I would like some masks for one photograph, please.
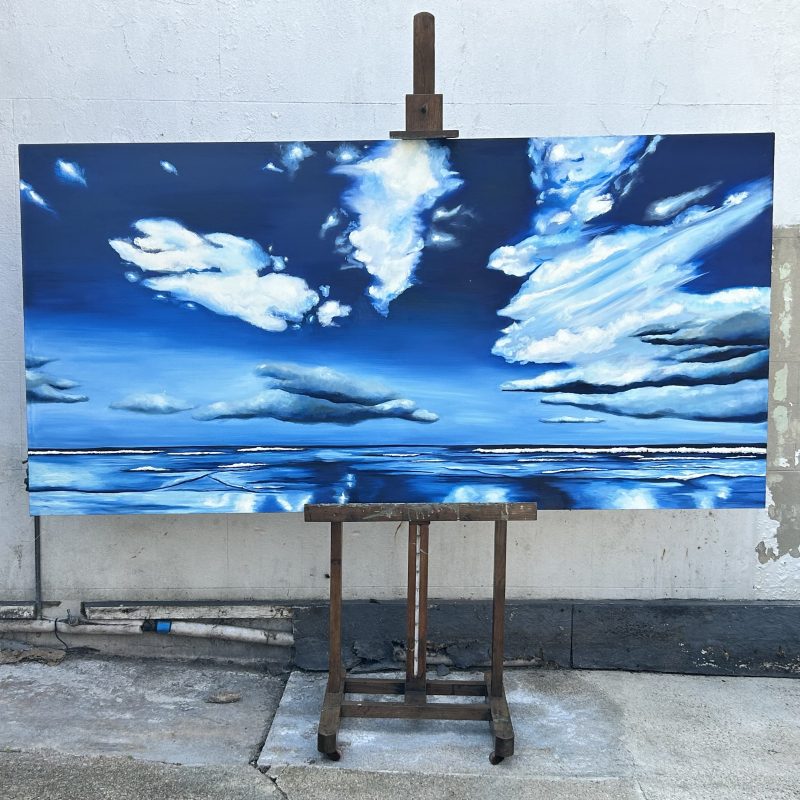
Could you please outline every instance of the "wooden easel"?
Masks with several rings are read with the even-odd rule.
[[[495,765],[514,753],[514,734],[503,681],[507,521],[536,519],[537,508],[535,503],[400,503],[388,504],[305,505],[305,520],[331,523],[329,652],[329,674],[318,730],[318,750],[334,761],[341,758],[336,738],[342,717],[355,717],[490,721],[495,743],[489,761]],[[494,563],[491,668],[482,680],[428,680],[426,670],[429,527],[433,521],[494,521]],[[344,522],[377,522],[381,521],[408,521],[408,563],[406,672],[404,680],[347,677],[341,654],[342,590],[342,538]],[[414,93],[406,96],[406,130],[389,132],[394,139],[458,138],[459,131],[443,129],[443,95],[435,93],[435,22],[432,14],[421,12],[414,16]],[[380,701],[366,702],[345,699],[348,694],[403,695],[403,702]],[[472,703],[427,702],[432,695],[482,697],[482,701]]]
[[[329,672],[318,731],[318,750],[334,761],[341,757],[336,740],[342,717],[355,717],[455,720],[480,720],[490,722],[494,740],[490,761],[494,765],[514,753],[514,732],[504,689],[503,672],[507,521],[512,520],[535,520],[538,513],[535,503],[399,503],[395,504],[322,504],[305,506],[305,521],[329,522],[331,536],[330,569]],[[494,567],[492,621],[491,666],[483,680],[427,680],[426,668],[429,529],[433,521],[494,521]],[[405,680],[348,677],[343,663],[341,649],[342,595],[342,539],[344,522],[387,522],[408,522],[408,567],[406,669]],[[389,701],[368,702],[347,700],[347,694],[403,695],[403,702]],[[427,703],[431,695],[473,696],[485,699],[475,703]]]

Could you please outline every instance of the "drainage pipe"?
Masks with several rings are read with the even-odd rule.
[[[0,635],[7,633],[31,633],[35,634],[60,633],[71,635],[135,635],[150,633],[244,642],[291,648],[294,644],[293,633],[267,630],[228,625],[164,620],[149,620],[142,622],[89,623],[84,621],[69,623],[60,620],[56,631],[57,620],[0,620]]]

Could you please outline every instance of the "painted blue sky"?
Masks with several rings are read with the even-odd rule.
[[[458,140],[444,144],[380,142],[92,145],[24,145],[20,154],[30,446],[35,448],[247,444],[587,444],[764,442],[773,137],[769,134],[692,136]]]

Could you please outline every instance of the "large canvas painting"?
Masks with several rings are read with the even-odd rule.
[[[542,509],[758,507],[764,505],[773,144],[770,134],[432,141],[29,145],[20,148],[28,419],[30,509],[35,514],[297,511],[307,502],[536,501]]]

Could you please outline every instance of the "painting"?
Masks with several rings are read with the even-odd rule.
[[[739,508],[764,506],[765,482],[773,153],[772,134],[730,134],[420,141],[22,145],[20,155],[30,510],[36,515],[298,511],[308,502],[536,501],[541,509]]]

